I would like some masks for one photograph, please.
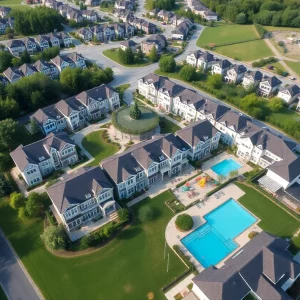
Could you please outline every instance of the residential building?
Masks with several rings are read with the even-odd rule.
[[[9,40],[6,45],[8,49],[11,53],[12,55],[16,56],[20,56],[26,49],[24,42],[21,40],[16,39],[14,40]]]
[[[157,15],[157,17],[158,17],[162,20],[169,23],[174,15],[174,13],[172,12],[167,11],[163,10],[160,10]]]
[[[119,1],[116,1],[114,6],[116,6],[114,7],[118,9],[133,10],[133,3],[130,1],[123,0]]]
[[[50,47],[50,39],[48,35],[37,35],[39,36],[35,37],[35,41],[38,46],[40,51],[44,51],[42,50],[47,49]]]
[[[106,173],[112,181],[120,199],[128,198],[129,197],[151,185],[157,181],[181,172],[182,169],[188,165],[187,154],[189,150],[183,142],[173,134],[153,136],[152,140],[141,142],[131,147],[126,151],[103,160],[101,164]]]
[[[4,18],[10,13],[11,9],[12,8],[8,7],[0,6],[0,17],[3,18]]]
[[[86,42],[88,42],[92,40],[93,38],[93,33],[91,29],[89,28],[84,27],[79,29],[76,32],[76,33],[78,37]]]
[[[9,80],[5,77],[6,76],[0,75],[0,83],[4,85],[5,85],[9,84]]]
[[[218,21],[218,16],[215,12],[211,11],[205,11],[202,13],[202,17],[207,21]]]
[[[285,101],[286,103],[290,104],[299,98],[300,94],[300,89],[298,85],[294,84],[293,85],[289,85],[289,86],[280,90],[277,96],[278,97]]]
[[[55,133],[51,133],[43,139],[26,146],[20,145],[17,149],[10,153],[13,160],[28,186],[32,186],[43,181],[43,177],[51,173],[55,170],[65,167],[77,161],[78,157],[75,144],[70,139],[65,132]]]
[[[101,1],[99,0],[86,0],[85,3],[85,5],[93,7],[98,6],[99,6]]]
[[[167,40],[165,36],[161,34],[156,34],[158,35],[154,35],[148,38],[139,45],[141,45],[141,49],[144,54],[149,55],[153,47],[156,47],[158,53],[161,53],[167,46]]]
[[[267,76],[263,77],[258,87],[258,93],[263,96],[268,97],[275,94],[279,89],[282,82],[275,76],[269,77],[265,77]]]
[[[149,15],[153,17],[155,17],[160,11],[160,9],[156,8],[154,9],[150,11],[149,10]]]
[[[252,71],[248,70],[244,75],[243,79],[242,84],[245,89],[249,89],[250,87],[254,87],[258,86],[259,82],[262,80],[263,76],[263,74],[259,71]]]
[[[94,23],[92,22],[97,22],[98,18],[98,14],[93,10],[82,10],[80,11],[83,18],[84,19],[88,21]]]
[[[94,219],[104,218],[108,217],[117,210],[117,204],[114,199],[113,191],[113,187],[101,168],[96,166],[97,167],[84,167],[48,188],[47,192],[53,204],[55,211],[64,225],[67,231],[75,230],[79,227]]]
[[[190,29],[190,28],[187,22],[183,22],[178,25],[175,30],[172,31],[172,39],[179,40],[185,40],[187,37],[188,33]]]
[[[180,138],[186,144],[189,149],[187,156],[189,160],[193,161],[198,160],[210,154],[212,150],[217,149],[218,147],[221,134],[208,120],[201,120],[186,127],[176,132],[176,136]]]
[[[82,16],[81,10],[76,9],[72,8],[69,8],[66,12],[66,18],[69,20],[73,20],[78,23],[81,23],[84,19],[83,14]],[[63,13],[64,15],[64,12]]]
[[[189,64],[195,67],[202,68],[203,70],[207,70],[211,68],[213,63],[215,60],[214,56],[210,53],[206,51],[204,52],[200,51],[202,50],[198,50],[193,53],[187,56],[186,61]]]
[[[241,82],[242,82],[244,75],[247,70],[245,66],[241,65],[233,65],[228,69],[224,78],[225,80],[226,81],[230,83],[237,84]]]
[[[51,63],[53,62],[48,62],[44,60],[39,60],[34,63],[34,67],[38,70],[37,71],[46,75],[52,79],[54,79],[58,77],[59,75],[59,71],[55,64]]]
[[[18,68],[14,67],[10,67],[4,71],[3,74],[7,79],[10,83],[13,83],[17,81],[23,77],[23,74]]]
[[[93,119],[97,119],[104,114],[119,108],[120,104],[119,94],[113,89],[104,84],[64,100],[62,100],[55,104],[39,110],[34,113],[31,117],[37,124],[41,131],[46,135],[51,132],[61,131],[68,127],[71,130],[77,130],[86,125],[89,120]]]
[[[132,40],[125,40],[127,41],[122,41],[120,44],[121,49],[124,51],[130,48],[134,53],[137,50],[138,44],[136,43]]]
[[[222,60],[216,60],[212,65],[212,74],[219,74],[223,76],[227,73],[228,70],[231,66],[232,65],[231,62],[226,59]]]
[[[192,279],[193,283],[192,291],[198,299],[205,300],[235,300],[248,299],[279,300],[287,300],[292,299],[286,292],[294,283],[300,274],[300,265],[294,260],[292,255],[288,250],[289,242],[281,238],[277,238],[265,232],[261,232],[240,249],[234,256],[227,259],[222,267],[218,268],[212,266],[202,271]]]
[[[24,76],[30,76],[38,72],[38,71],[35,67],[34,65],[27,63],[25,63],[19,67],[20,72],[21,71]]]
[[[26,49],[29,54],[33,54],[37,52],[37,46],[34,38],[29,37],[25,37],[23,41]]]

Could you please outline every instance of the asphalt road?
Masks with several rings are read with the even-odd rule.
[[[42,299],[37,293],[31,282],[23,270],[16,257],[9,246],[5,237],[3,236],[0,230],[0,283],[8,297],[9,300],[38,300]]]

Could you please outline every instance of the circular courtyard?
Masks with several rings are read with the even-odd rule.
[[[127,107],[122,107],[114,112],[112,116],[112,123],[116,130],[118,135],[122,138],[127,138],[131,139],[142,140],[151,138],[154,134],[159,133],[159,117],[155,112],[148,108],[144,106],[138,106],[139,110],[140,110],[140,114],[139,118],[135,119],[130,116],[131,105]]]

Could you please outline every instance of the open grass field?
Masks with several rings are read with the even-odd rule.
[[[8,297],[7,299],[6,295],[3,290],[0,284],[0,300],[8,300]]]
[[[120,300],[147,299],[148,292],[153,292],[156,300],[166,299],[160,290],[162,286],[168,283],[187,269],[171,249],[166,249],[170,256],[169,273],[166,269],[167,260],[164,261],[165,229],[168,222],[174,214],[165,206],[164,202],[173,196],[167,191],[150,200],[145,200],[133,207],[135,214],[143,205],[148,205],[155,210],[156,218],[150,222],[142,223],[136,219],[132,225],[121,233],[106,246],[91,254],[75,258],[62,258],[54,256],[46,250],[40,238],[43,228],[43,221],[39,219],[30,221],[22,221],[17,217],[17,213],[10,207],[6,199],[0,199],[0,225],[35,282],[38,286],[47,300],[86,299],[104,300],[109,299]]]
[[[133,64],[127,65],[129,64],[124,64],[119,60],[118,53],[118,49],[116,48],[112,49],[109,49],[102,52],[102,54],[110,59],[123,66],[128,67],[141,67],[146,66],[151,64],[151,62],[150,61],[146,61],[143,63]]]
[[[284,62],[296,73],[297,73],[298,76],[300,76],[300,62],[294,62],[285,60]]]
[[[251,61],[256,60],[274,55],[272,51],[268,46],[264,40],[257,40],[255,41],[251,41],[232,45],[217,47],[213,50],[222,55],[226,56],[242,61]]]
[[[202,33],[199,38],[197,42],[197,46],[201,47],[202,46],[207,45],[211,43],[218,44],[228,43],[242,41],[244,40],[257,38],[259,37],[253,25],[222,25],[218,26],[212,27],[207,27]]]
[[[258,224],[263,230],[267,232],[283,238],[291,238],[295,232],[299,229],[300,222],[290,215],[285,211],[279,207],[266,197],[257,191],[250,187],[246,186],[242,184],[237,184],[246,194],[238,200],[241,204],[245,207],[261,220]]]
[[[92,166],[96,166],[99,165],[100,161],[107,157],[114,155],[120,148],[116,145],[111,143],[109,143],[102,138],[103,130],[99,130],[91,133],[84,137],[83,141],[82,139],[82,144],[85,149],[94,157],[94,160],[88,165]]]
[[[266,30],[271,32],[272,31],[300,31],[300,28],[286,27],[281,27],[267,26],[263,26]]]

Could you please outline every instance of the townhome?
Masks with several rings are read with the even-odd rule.
[[[198,60],[200,56],[201,56],[203,52],[200,50],[199,50],[195,51],[195,52],[188,55],[187,54],[186,61],[186,62],[194,67],[197,67],[198,65]]]
[[[37,35],[39,36],[35,37],[35,41],[38,46],[40,51],[44,51],[42,50],[47,49],[50,47],[50,40],[48,36],[46,35]]]
[[[230,83],[237,84],[241,82],[242,82],[244,75],[247,70],[245,66],[241,65],[233,65],[228,69],[224,78],[225,80],[226,81]]]
[[[81,93],[65,100],[62,100],[55,104],[39,110],[34,113],[31,117],[36,123],[40,129],[44,134],[48,134],[50,132],[62,131],[68,127],[71,130],[77,130],[86,125],[89,120],[98,118],[103,115],[120,107],[120,103],[119,94],[113,89],[104,84],[102,85]]]
[[[54,79],[58,77],[59,75],[59,71],[55,64],[48,62],[44,60],[39,60],[34,63],[34,67],[38,70],[37,71],[46,75],[52,79]]]
[[[219,74],[223,76],[225,76],[225,75],[230,67],[232,66],[231,62],[226,59],[222,60],[219,60],[215,61],[212,65],[212,74]]]
[[[211,11],[204,11],[202,14],[203,19],[205,19],[207,21],[218,21],[218,16],[215,12]]]
[[[167,46],[167,40],[165,36],[161,34],[156,34],[158,35],[154,35],[146,39],[145,41],[141,42],[141,49],[144,54],[149,55],[153,47],[156,47],[158,53],[161,53]]]
[[[60,47],[61,45],[59,36],[55,33],[50,33],[49,35],[48,33],[48,38],[49,44],[53,47]]]
[[[79,54],[76,52],[72,52],[65,55],[72,60],[75,64],[76,67],[79,67],[83,69],[84,68],[86,68],[85,58],[80,54]]]
[[[151,17],[153,17],[157,16],[160,11],[160,9],[156,8],[154,8],[154,9],[148,12]]]
[[[125,36],[125,28],[120,24],[116,23],[112,25],[115,35],[115,39],[123,39]]]
[[[289,85],[289,86],[280,90],[277,96],[278,97],[285,101],[286,103],[290,104],[292,103],[300,97],[300,89],[298,85],[294,84],[293,85]]]
[[[245,89],[249,89],[249,88],[258,86],[259,82],[262,80],[263,76],[263,74],[259,71],[252,71],[248,70],[244,75],[243,79],[242,84]]]
[[[36,73],[38,73],[38,71],[35,67],[34,65],[27,63],[25,63],[19,67],[19,69],[25,77],[26,76],[30,76]]]
[[[258,93],[263,96],[268,97],[275,94],[279,89],[282,82],[275,76],[270,77],[264,76],[258,86]]]
[[[98,6],[99,6],[101,1],[99,0],[86,0],[85,3],[85,5],[93,7]]]
[[[26,50],[24,42],[21,40],[16,39],[14,40],[9,40],[6,45],[8,49],[11,53],[11,54],[15,56],[19,56]]]
[[[133,10],[133,5],[131,1],[126,1],[120,0],[122,1],[116,1],[114,6],[116,6],[114,7],[118,9]]]
[[[231,110],[227,112],[215,122],[215,126],[221,133],[221,138],[222,142],[228,145],[232,145],[235,143],[237,135],[246,128],[248,124],[251,120],[251,118],[242,114],[243,113],[238,113]]]
[[[60,46],[69,47],[72,43],[72,38],[69,34],[62,31],[63,32],[55,33],[53,34],[58,38],[60,42]]]
[[[129,13],[129,10],[118,8],[114,9],[113,8],[112,14],[116,17],[120,18],[125,16],[125,15]]]
[[[88,21],[94,23],[92,22],[97,22],[98,18],[98,14],[93,10],[82,10],[80,11],[83,18],[84,19]]]
[[[143,20],[143,22],[141,24],[141,28],[142,32],[145,32],[147,34],[152,34],[156,33],[156,25],[150,22]]]
[[[187,154],[189,150],[183,142],[173,134],[155,136],[151,139],[137,144],[133,146],[128,150],[120,154],[115,155],[103,160],[101,164],[106,173],[112,181],[120,199],[128,198],[129,197],[158,181],[178,173],[188,165]]]
[[[161,10],[157,15],[160,19],[166,22],[170,22],[172,18],[174,15],[174,13],[172,12],[167,11],[163,10]]]
[[[52,59],[51,58],[51,62],[56,66],[59,71],[60,72],[66,68],[68,67],[75,68],[76,66],[75,62],[68,56],[70,55],[59,55]]]
[[[104,173],[99,167],[84,167],[48,188],[47,192],[52,202],[55,213],[64,225],[67,231],[70,232],[91,221],[101,218],[108,221],[102,223],[103,225],[109,221],[112,214],[117,210],[118,206],[114,199],[113,191],[113,187]]]
[[[55,170],[65,167],[77,161],[78,157],[75,144],[70,139],[65,132],[55,133],[51,133],[43,139],[26,146],[20,145],[17,149],[10,153],[13,160],[28,186],[32,186],[43,181],[43,177],[51,173]]]
[[[206,51],[204,52],[200,51],[202,50],[198,50],[193,53],[187,56],[186,61],[189,64],[195,67],[197,67],[203,69],[204,71],[209,69],[211,68],[213,63],[215,60],[214,56],[210,53]]]
[[[66,18],[69,20],[73,20],[78,23],[79,23],[83,22],[84,18],[82,15],[81,11],[73,8],[66,10]]]
[[[172,31],[172,39],[179,40],[185,40],[187,36],[190,29],[187,23],[185,22],[184,22],[177,26],[175,30]]]
[[[10,83],[13,83],[17,81],[23,77],[23,74],[18,68],[14,67],[10,67],[4,71],[3,74],[7,79]]]
[[[34,38],[29,37],[25,37],[23,41],[27,52],[30,54],[33,54],[37,52],[37,46]]]
[[[210,266],[201,272],[192,279],[193,286],[190,299],[211,300],[239,300],[243,299],[284,300],[291,300],[292,298],[286,293],[288,288],[292,286],[300,275],[300,265],[293,259],[293,255],[288,251],[289,245],[288,241],[265,232],[261,232],[240,249],[237,254],[227,259],[221,267]]]
[[[130,48],[133,52],[137,51],[138,46],[137,42],[136,44],[133,40],[125,40],[127,41],[122,41],[120,44],[120,48],[124,51]]]
[[[91,41],[93,38],[93,33],[91,29],[89,28],[87,28],[83,27],[76,31],[76,33],[78,37],[86,42]]]
[[[7,19],[0,19],[0,34],[5,34],[7,28],[10,28],[10,24],[9,26],[8,21]]]
[[[218,147],[221,134],[208,120],[201,120],[180,130],[176,132],[176,136],[177,136],[185,143],[186,143],[189,149],[188,154],[188,159],[193,161],[198,160],[210,154],[212,150],[217,149]]]
[[[135,30],[134,26],[133,26],[127,22],[123,23],[122,24],[125,30],[125,37],[129,38],[133,36],[134,36],[135,32]]]
[[[1,18],[5,18],[11,11],[11,8],[9,7],[0,6],[0,16]]]

